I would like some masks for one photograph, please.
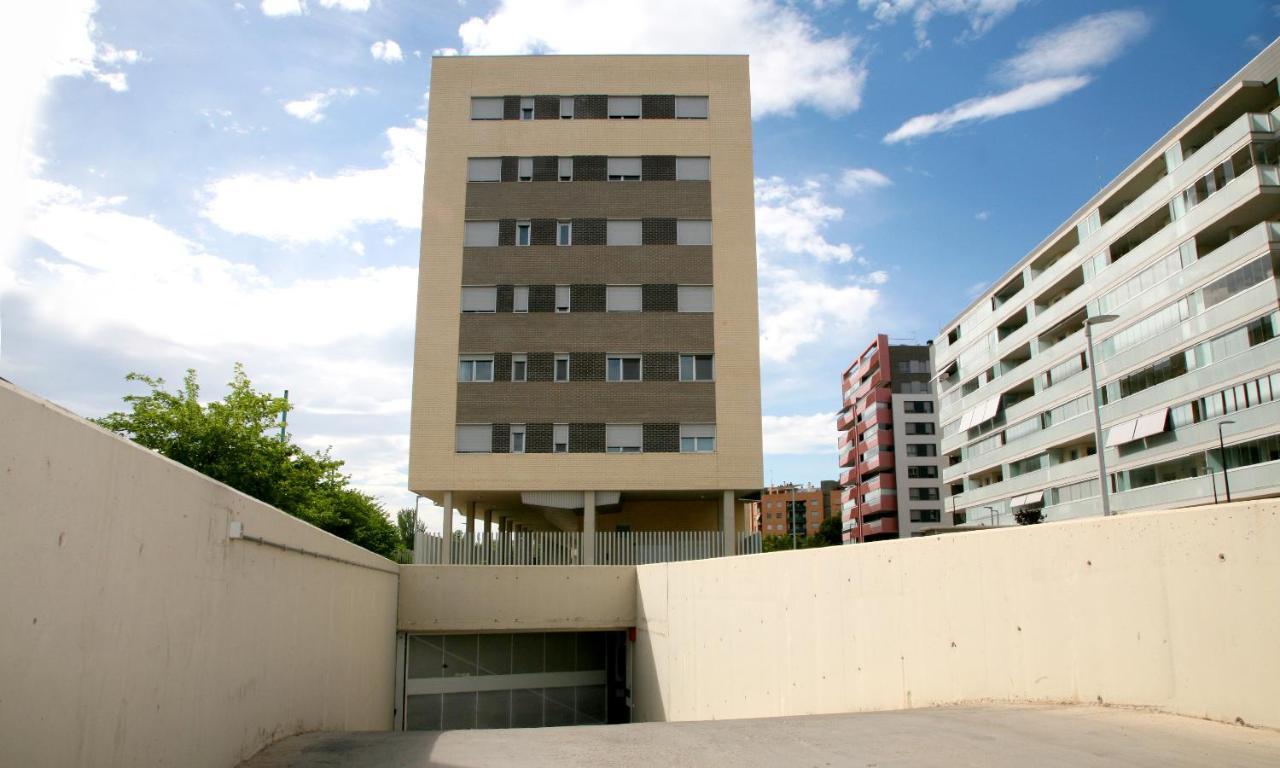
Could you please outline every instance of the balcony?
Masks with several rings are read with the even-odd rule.
[[[860,536],[864,538],[872,536],[889,535],[897,535],[899,531],[897,515],[891,515],[885,517],[863,522],[859,529]]]
[[[849,429],[855,423],[856,415],[852,407],[847,407],[839,413],[836,422],[836,430],[843,432]]]

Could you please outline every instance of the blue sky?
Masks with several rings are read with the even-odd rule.
[[[56,0],[23,10],[2,32],[13,105],[1,138],[12,145],[1,205],[6,236],[0,256],[0,376],[88,416],[109,412],[132,390],[123,375],[133,369],[178,381],[186,367],[198,368],[209,397],[217,397],[237,360],[259,387],[292,392],[291,430],[301,443],[345,458],[355,481],[394,508],[406,503],[407,429],[422,176],[431,55],[502,53],[725,52],[752,54],[767,481],[817,480],[836,477],[833,414],[839,407],[839,373],[878,331],[924,343],[1012,264],[1280,32],[1280,7],[1268,2],[1065,2],[1005,0],[647,0],[527,0],[423,2],[368,0],[115,1]]]

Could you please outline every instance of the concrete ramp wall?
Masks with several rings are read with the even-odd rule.
[[[387,729],[392,719],[397,570],[394,564],[241,494],[0,381],[0,746],[0,764],[19,766],[170,766],[228,768],[276,739],[304,731]],[[329,555],[348,564],[227,537],[229,521],[242,521],[246,534]]]
[[[636,719],[653,721],[758,717],[895,709],[984,700],[1077,702],[1143,706],[1178,714],[1279,728],[1280,710],[1280,501],[1252,502],[826,549],[638,567],[638,643],[635,655]]]

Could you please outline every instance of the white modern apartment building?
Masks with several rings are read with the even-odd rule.
[[[958,525],[1010,524],[1016,511],[1041,509],[1048,521],[1102,513],[1084,321],[1091,318],[1111,505],[1114,512],[1202,503],[1230,494],[1236,499],[1280,494],[1280,318],[1276,276],[1280,242],[1280,44],[1277,40],[1216,91],[944,328],[932,346],[947,511]]]

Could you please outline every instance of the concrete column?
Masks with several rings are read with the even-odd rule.
[[[483,556],[486,564],[491,563],[492,559],[492,533],[493,511],[491,508],[486,508],[484,512],[483,527],[483,534],[484,538],[483,549]]]
[[[445,491],[442,505],[442,531],[441,550],[439,562],[445,564],[451,564],[451,546],[453,526],[453,495],[452,491]]]
[[[584,491],[584,504],[581,549],[581,565],[595,565],[596,516],[595,495],[594,490]]]
[[[723,553],[727,556],[736,554],[735,507],[735,493],[732,489],[723,491],[722,504],[721,524]]]

